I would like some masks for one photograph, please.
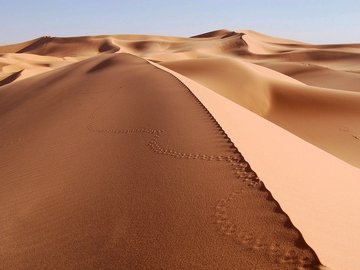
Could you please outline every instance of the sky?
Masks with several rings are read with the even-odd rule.
[[[360,43],[360,0],[227,0],[184,0],[180,1],[166,0],[135,0],[131,1],[97,0],[0,0],[0,44],[8,44],[27,40],[46,35],[53,36],[71,36],[109,34],[153,34],[179,36],[190,36],[218,29],[225,29],[234,30],[249,29],[275,36],[319,44],[334,43]]]

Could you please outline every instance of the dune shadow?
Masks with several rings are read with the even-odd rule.
[[[111,58],[107,58],[109,59],[106,59],[97,64],[88,70],[87,73],[91,73],[99,71],[108,67],[114,64],[115,64],[113,59]]]
[[[18,71],[12,74],[4,79],[0,81],[0,87],[4,85],[8,84],[16,80],[21,74],[23,70],[19,70],[21,71]]]
[[[101,53],[105,52],[114,53],[120,50],[120,47],[114,45],[108,42],[103,42],[105,43],[102,43],[98,49],[99,52]]]
[[[22,49],[16,52],[17,53],[25,53],[36,49],[44,45],[53,39],[52,37],[48,36],[44,36],[39,38],[34,42]]]

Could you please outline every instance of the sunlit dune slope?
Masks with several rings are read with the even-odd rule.
[[[360,263],[357,259],[359,251],[358,243],[360,240],[360,236],[357,232],[360,225],[359,207],[360,203],[360,170],[310,144],[278,126],[240,106],[236,103],[180,74],[163,67],[166,71],[171,72],[188,86],[210,111],[232,139],[237,147],[241,149],[259,175],[266,182],[273,195],[280,200],[282,206],[302,233],[306,241],[314,248],[321,262],[331,269],[355,269],[360,267]]]
[[[360,166],[359,150],[360,146],[360,137],[358,96],[360,81],[360,44],[343,44],[315,45],[292,40],[268,36],[254,31],[246,30],[231,31],[223,29],[188,38],[150,35],[113,35],[70,37],[43,37],[22,43],[0,47],[0,86],[100,54],[126,52],[154,61],[181,73],[205,85],[210,89],[219,93],[281,126],[315,145],[356,166]]]
[[[73,37],[44,37],[14,45],[0,46],[0,86],[47,71],[100,54],[126,52],[154,61],[183,74],[281,126],[313,144],[356,166],[360,166],[360,136],[358,100],[360,80],[360,44],[315,45],[268,36],[251,30],[240,31],[218,30],[189,38],[148,35],[112,35]]]
[[[271,121],[340,158],[356,166],[360,166],[359,154],[360,150],[360,105],[360,93],[311,87],[271,70],[233,58],[214,58],[210,59],[187,60],[167,62],[161,64],[196,81]]]

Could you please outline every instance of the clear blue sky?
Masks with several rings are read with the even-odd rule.
[[[295,39],[313,43],[346,43],[353,42],[360,43],[360,0],[222,0],[184,0],[180,1],[166,0],[141,0],[125,1],[105,0],[101,1],[87,0],[0,0],[0,24],[0,44],[14,43],[45,35],[58,36],[67,36],[134,33],[189,36],[223,28],[235,30],[244,29],[250,29],[276,36]]]

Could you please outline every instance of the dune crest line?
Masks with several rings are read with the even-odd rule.
[[[301,235],[210,113],[178,79],[156,68],[145,60],[128,54],[104,54],[45,74],[10,84],[1,89],[0,120],[6,133],[1,133],[0,138],[7,147],[1,148],[0,229],[0,268],[7,269],[239,269],[316,269],[320,264],[315,252],[307,245]],[[13,138],[22,138],[21,142],[12,145]]]
[[[290,228],[294,227],[288,215],[284,213],[279,204],[273,197],[237,148],[216,120],[203,104],[184,83],[172,74],[167,72],[156,66],[149,63],[151,66],[160,71],[170,75],[179,82],[186,91],[194,98],[196,102],[202,109],[206,116],[216,128],[234,154],[232,155],[223,155],[185,152],[162,146],[158,141],[162,136],[166,136],[166,130],[162,129],[142,128],[123,129],[115,128],[96,128],[96,113],[100,110],[103,105],[98,106],[89,117],[90,122],[87,125],[87,129],[91,132],[112,135],[125,135],[138,134],[152,135],[146,145],[152,152],[173,158],[206,161],[226,162],[229,166],[237,179],[246,184],[244,187],[239,187],[223,198],[219,200],[213,208],[213,223],[216,227],[218,233],[231,239],[237,244],[256,251],[266,252],[269,257],[274,263],[284,265],[298,265],[298,269],[320,269],[318,258],[314,261],[310,256],[297,254],[296,249],[285,250],[280,243],[275,242],[270,244],[265,242],[255,234],[240,227],[232,221],[228,214],[229,205],[237,198],[253,189],[264,193],[266,200],[274,202],[274,212],[283,215],[283,220],[285,227]],[[298,236],[296,240],[296,248],[302,249],[308,247],[300,232],[297,229]],[[111,57],[91,68],[91,70],[96,70],[100,67],[106,67],[106,64],[112,64]],[[110,95],[109,99],[115,97],[116,91]],[[312,251],[312,255],[316,257],[315,251]]]

